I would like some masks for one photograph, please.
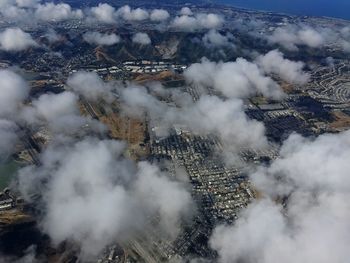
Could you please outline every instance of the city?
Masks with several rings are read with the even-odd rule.
[[[48,3],[21,4],[0,4],[0,99],[0,155],[0,262],[9,262],[217,262],[224,263],[247,262],[251,263],[282,262],[315,262],[317,258],[309,254],[311,249],[302,238],[323,242],[329,236],[330,242],[349,240],[341,235],[348,226],[347,204],[342,202],[349,195],[347,177],[348,130],[350,126],[350,21],[335,18],[299,16],[241,9],[205,1],[162,3],[137,1],[130,6],[114,2]],[[7,47],[6,32],[17,29],[24,33],[29,44],[24,48]],[[44,8],[61,8],[61,3],[68,14],[65,18],[45,18]],[[342,226],[320,236],[324,222],[333,222]],[[287,255],[303,246],[301,256],[294,261],[285,261]],[[334,262],[344,263],[349,253],[340,249]],[[22,20],[7,10],[21,10]],[[280,242],[287,247],[276,251],[272,249]],[[277,230],[264,233],[275,224]],[[320,243],[320,247],[327,247],[330,243]],[[316,224],[313,229],[308,219]],[[30,23],[24,18],[33,17]]]

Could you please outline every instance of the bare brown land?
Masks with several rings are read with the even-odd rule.
[[[28,215],[21,211],[17,209],[13,209],[9,210],[1,211],[0,216],[0,227],[4,227],[12,225],[16,225],[20,224],[33,222],[33,218],[29,215]]]
[[[134,81],[140,84],[143,84],[147,82],[157,81],[164,82],[180,80],[183,80],[183,77],[173,72],[167,70],[156,74],[141,74],[135,77]]]
[[[294,90],[294,86],[291,84],[283,81],[279,81],[279,83],[278,83],[281,87],[281,88],[285,93],[289,94],[293,92]]]
[[[98,47],[95,49],[95,53],[96,59],[100,61],[100,60],[104,60],[108,61],[115,62],[115,60],[109,57],[104,51],[101,47]]]
[[[100,121],[107,126],[109,132],[109,136],[113,139],[126,141],[128,145],[128,149],[130,156],[136,159],[146,156],[149,150],[148,149],[146,141],[147,133],[147,128],[146,121],[125,116],[116,109],[111,110],[103,112],[101,112],[101,105],[91,104],[90,105]],[[88,116],[88,112],[83,102],[80,106],[81,113]]]
[[[338,111],[334,111],[333,114],[335,118],[335,121],[331,122],[329,126],[330,129],[336,131],[341,131],[350,127],[350,116],[342,112]]]

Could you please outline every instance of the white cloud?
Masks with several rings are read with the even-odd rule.
[[[120,42],[120,37],[114,33],[110,34],[105,34],[98,32],[88,32],[83,35],[84,42],[85,41],[89,43],[89,44],[104,45],[108,46],[113,45]]]
[[[24,80],[20,76],[15,73],[11,71],[5,70],[0,70],[0,117],[4,117],[8,118],[12,115],[16,115],[17,110],[19,106],[27,97],[29,93],[29,88]]]
[[[222,93],[229,98],[245,98],[259,93],[269,98],[280,99],[283,95],[283,93],[279,86],[269,77],[263,75],[257,65],[239,57],[235,62],[219,63],[202,60],[202,62],[193,64],[186,70],[184,74],[188,82],[205,87],[212,87]]]
[[[24,25],[35,25],[43,21],[60,21],[72,19],[82,19],[84,14],[81,9],[73,9],[69,4],[63,3],[56,4],[52,2],[47,2],[42,4],[37,0],[16,0],[8,1],[0,6],[0,12],[3,17],[4,18],[9,21],[23,24]]]
[[[83,13],[80,9],[74,10],[72,9],[70,5],[63,3],[58,4],[50,3],[44,3],[46,4],[42,4],[38,5],[35,11],[35,15],[39,20],[48,21],[59,21],[71,19],[79,19],[83,18]]]
[[[31,105],[23,108],[20,116],[27,124],[35,126],[42,125],[47,125],[53,134],[68,135],[83,133],[82,127],[88,125],[91,130],[102,134],[105,130],[105,127],[100,123],[91,119],[90,117],[81,117],[78,106],[78,96],[71,92],[65,92],[57,94],[46,94],[42,95],[37,99],[33,101]]]
[[[26,49],[30,47],[35,47],[38,45],[33,39],[30,34],[23,31],[19,28],[8,28],[1,32],[0,33],[0,49],[7,51],[21,51]]]
[[[348,186],[347,172],[350,164],[346,161],[346,157],[350,149],[350,131],[332,135],[330,134],[323,135],[314,140],[307,139],[295,134],[291,136],[283,145],[280,152],[281,157],[272,163],[268,169],[259,171],[252,176],[258,186],[268,193],[272,191],[278,192],[288,193],[295,187],[308,191],[317,190],[322,192],[345,191]],[[269,191],[264,184],[265,181],[274,183],[279,186]],[[278,181],[273,177],[278,174],[287,180]],[[270,178],[270,180],[264,180]]]
[[[298,49],[296,45],[298,41],[297,37],[295,34],[291,34],[290,32],[285,29],[281,28],[277,28],[273,33],[271,36],[268,36],[268,40],[272,43],[277,43],[281,45],[285,48],[289,50],[296,50]]]
[[[150,15],[150,19],[153,21],[164,21],[168,19],[169,19],[170,15],[167,10],[161,9],[156,9],[152,10],[152,11]]]
[[[199,14],[195,16],[199,23],[200,27],[208,29],[217,28],[221,27],[223,23],[223,18],[220,16],[216,14],[208,13],[210,14]]]
[[[298,36],[300,40],[301,43],[313,48],[320,47],[324,44],[325,41],[323,37],[320,33],[315,30],[311,28],[304,28],[298,32]]]
[[[56,32],[55,30],[51,29],[49,29],[45,35],[45,36],[50,43],[54,43],[62,39],[63,37]]]
[[[337,134],[330,134],[322,135],[315,139],[304,138],[299,135],[293,134],[283,145],[280,152],[280,157],[267,167],[260,167],[251,177],[258,190],[265,195],[264,199],[253,202],[242,214],[233,226],[218,226],[214,232],[210,244],[219,253],[219,262],[228,263],[239,261],[257,263],[284,262],[288,263],[301,262],[340,263],[347,262],[350,255],[348,248],[350,241],[347,231],[350,227],[349,182],[348,172],[350,168],[348,157],[350,153],[350,131]],[[284,207],[273,202],[278,197],[286,197]]]
[[[0,8],[0,12],[3,17],[4,18],[9,21],[16,22],[24,22],[29,23],[30,21],[32,22],[34,16],[32,12],[23,8],[19,8],[18,6],[7,6]]]
[[[301,29],[295,26],[287,26],[285,27],[277,28],[271,35],[267,37],[268,41],[272,43],[276,43],[281,45],[285,48],[293,51],[298,50],[298,45],[305,45],[312,48],[319,48],[323,46],[326,42],[326,38],[323,34],[312,28],[303,26]]]
[[[125,5],[117,10],[117,15],[123,19],[127,21],[141,21],[145,20],[149,18],[149,13],[145,10],[140,8],[132,9],[127,5]]]
[[[341,40],[341,44],[344,51],[349,53],[350,51],[350,41],[344,41],[346,40],[342,41]]]
[[[302,85],[307,83],[310,79],[310,75],[302,71],[305,65],[303,62],[295,62],[284,58],[282,53],[277,50],[273,50],[264,55],[259,56],[257,59],[257,63],[265,72],[269,74],[273,73],[277,75],[284,80],[290,83]]]
[[[151,44],[151,40],[147,33],[141,33],[139,32],[135,34],[132,38],[132,42],[135,43],[143,45],[147,45]]]
[[[26,83],[20,76],[13,72],[8,70],[0,70],[0,158],[7,158],[7,155],[13,153],[15,144],[18,139],[17,133],[19,129],[14,121],[18,116],[19,111],[24,101],[27,97],[29,92],[29,89]]]
[[[217,30],[213,29],[211,29],[203,36],[202,40],[205,46],[206,45],[208,47],[217,47],[230,46],[234,47],[234,45],[229,41],[233,38],[232,34],[229,34],[229,33],[225,35],[220,34]]]
[[[186,7],[184,7],[180,10],[180,14],[183,15],[189,16],[193,15],[193,13],[190,8]]]
[[[280,99],[285,95],[278,85],[269,77],[265,76],[258,66],[239,57],[236,62],[220,63],[212,62],[204,59],[201,63],[192,64],[184,73],[186,82],[196,88],[199,98],[194,102],[190,100],[188,94],[179,92],[175,93],[167,91],[158,86],[151,88],[149,92],[143,87],[128,84],[127,88],[121,87],[117,89],[123,111],[131,117],[142,116],[146,113],[150,120],[150,125],[156,125],[161,123],[165,135],[175,123],[184,125],[188,130],[201,135],[215,134],[223,143],[227,157],[234,157],[243,148],[264,148],[267,144],[264,125],[247,117],[242,99],[259,94],[275,99]],[[225,97],[207,96],[208,89],[221,93]],[[163,99],[174,101],[175,106],[169,106]]]
[[[16,0],[17,6],[20,7],[30,8],[31,7],[35,7],[39,4],[41,0]]]
[[[46,208],[41,225],[45,232],[49,234],[54,244],[58,244],[66,240],[74,241],[81,246],[83,260],[90,260],[104,249],[111,242],[122,242],[138,231],[142,232],[149,217],[159,216],[159,230],[168,235],[176,235],[181,220],[190,214],[192,202],[190,194],[185,190],[182,184],[171,180],[157,168],[145,162],[137,164],[123,156],[125,149],[125,144],[117,141],[107,140],[100,141],[95,139],[87,138],[82,141],[75,143],[67,143],[49,146],[44,152],[41,159],[43,165],[39,167],[29,167],[21,171],[19,176],[22,193],[26,196],[33,191],[37,191],[39,182],[44,179],[48,182],[41,189]]]
[[[81,72],[76,73],[69,77],[67,81],[67,85],[75,92],[80,95],[81,95],[86,99],[90,101],[97,101],[102,98],[108,101],[110,101],[113,97],[111,93],[112,86],[107,83],[104,83],[101,79],[96,73],[90,72]]]
[[[188,94],[166,94],[167,99],[172,98],[179,108],[170,106],[161,100],[158,100],[158,96],[148,93],[145,88],[129,86],[128,88],[122,88],[119,92],[123,110],[129,115],[134,116],[143,116],[145,111],[150,119],[150,124],[159,123],[164,127],[165,131],[170,129],[175,123],[185,125],[187,129],[197,134],[203,135],[214,134],[218,136],[223,143],[225,149],[231,153],[237,153],[241,147],[250,147],[261,148],[266,146],[267,141],[264,135],[265,131],[263,124],[250,119],[245,115],[242,101],[238,99],[223,100],[215,96],[202,95],[196,102],[189,100]],[[159,95],[165,92],[160,92]]]
[[[225,150],[237,153],[241,147],[251,147],[256,149],[265,147],[267,145],[267,141],[265,137],[265,129],[263,124],[253,120],[251,120],[245,115],[242,101],[237,99],[223,100],[215,96],[203,96],[195,104],[180,111],[178,119],[193,131],[198,134],[216,134],[220,139],[224,146]]]
[[[97,7],[92,7],[90,10],[90,16],[88,16],[88,20],[96,20],[102,23],[113,24],[117,22],[117,19],[128,21],[142,21],[147,19],[150,17],[149,13],[145,10],[141,8],[132,9],[127,5],[121,7],[117,10],[109,4],[104,3],[100,3]],[[156,12],[154,17],[161,15],[165,15]]]
[[[198,24],[197,19],[191,16],[184,15],[175,17],[172,23],[172,27],[183,30],[188,31],[196,31],[194,30],[198,29]]]
[[[77,96],[72,93],[68,92],[64,92],[59,94],[45,94],[41,96],[36,100],[32,102],[33,107],[36,109],[39,116],[45,118],[45,120],[53,122],[62,116],[69,115],[74,115],[79,113],[77,105],[77,100],[78,100]]]
[[[219,258],[218,262],[223,263],[230,263],[242,261],[251,263],[276,262],[279,261],[265,261],[270,255],[265,254],[263,250],[265,245],[267,247],[275,246],[276,252],[284,245],[283,242],[288,242],[282,238],[278,243],[275,243],[279,240],[274,240],[274,237],[285,230],[285,223],[281,212],[281,208],[267,201],[261,201],[251,205],[243,212],[235,223],[233,227],[225,226],[220,226],[216,227],[210,240],[211,247],[218,252]],[[286,255],[286,257],[290,257],[292,255]]]
[[[200,13],[202,14],[196,14],[195,16],[183,15],[175,17],[173,21],[172,22],[172,27],[173,27],[179,30],[189,31],[190,32],[203,29],[216,29],[221,27],[224,21],[222,17],[216,14],[204,14]]]
[[[110,24],[114,24],[116,21],[115,8],[105,3],[101,3],[96,7],[92,7],[90,11],[93,18],[102,23]]]

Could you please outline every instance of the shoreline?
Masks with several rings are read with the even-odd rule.
[[[220,2],[216,2],[216,3],[212,1],[212,4],[215,4],[228,7],[234,8],[245,11],[258,12],[266,13],[270,13],[280,15],[289,16],[304,17],[323,18],[334,20],[336,20],[350,23],[350,17],[348,18],[332,16],[320,15],[302,14],[301,12],[300,14],[278,11],[271,10],[265,9],[261,9],[255,8],[249,7],[251,8],[240,6],[238,5]]]

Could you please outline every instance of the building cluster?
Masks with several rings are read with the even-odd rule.
[[[348,108],[350,105],[350,61],[346,60],[339,61],[335,61],[332,66],[320,66],[316,68],[312,71],[312,81],[308,84],[306,88],[306,92],[313,98],[321,102],[324,106],[332,109],[333,110],[342,110]]]
[[[105,248],[105,249],[98,259],[97,262],[98,263],[133,263],[129,260],[124,260],[125,258],[124,252],[122,248],[121,248],[117,245],[112,245]]]
[[[10,190],[9,188],[5,188],[1,193],[0,191],[0,212],[6,210],[12,209],[17,207],[18,205],[22,205],[23,203],[23,199],[15,196]]]
[[[134,61],[127,61],[121,64],[117,63],[113,65],[109,66],[105,65],[99,66],[78,67],[78,69],[70,69],[68,74],[72,74],[82,70],[82,71],[93,72],[97,73],[102,78],[112,77],[113,79],[124,80],[130,79],[131,74],[156,74],[165,71],[171,71],[181,73],[188,67],[185,65],[178,64],[165,61],[160,61],[136,60]],[[82,65],[84,63],[79,61],[78,65]],[[73,66],[69,68],[74,68]]]
[[[237,217],[240,210],[248,205],[255,196],[255,192],[251,187],[249,180],[242,170],[238,168],[227,168],[220,158],[216,157],[216,153],[221,147],[220,142],[213,136],[199,136],[191,134],[183,127],[176,126],[172,131],[170,136],[160,139],[154,134],[151,134],[151,155],[153,161],[170,160],[172,165],[184,168],[188,175],[192,188],[192,195],[197,204],[198,212],[195,223],[184,230],[173,244],[173,249],[176,255],[186,255],[188,250],[195,251],[199,256],[208,258],[212,255],[210,251],[207,247],[207,242],[210,236],[211,230],[217,223],[233,223]]]
[[[72,74],[77,72],[80,70],[88,71],[89,72],[95,72],[100,75],[105,76],[103,75],[114,74],[124,71],[123,70],[120,66],[116,66],[116,65],[114,66],[108,67],[104,67],[98,68],[100,67],[95,67],[83,68],[78,70],[76,69],[70,71],[69,73]]]
[[[184,71],[187,67],[186,65],[177,64],[167,61],[156,61],[142,60],[140,61],[127,61],[123,63],[125,70],[134,73],[159,73],[159,72],[171,70],[180,73]]]

